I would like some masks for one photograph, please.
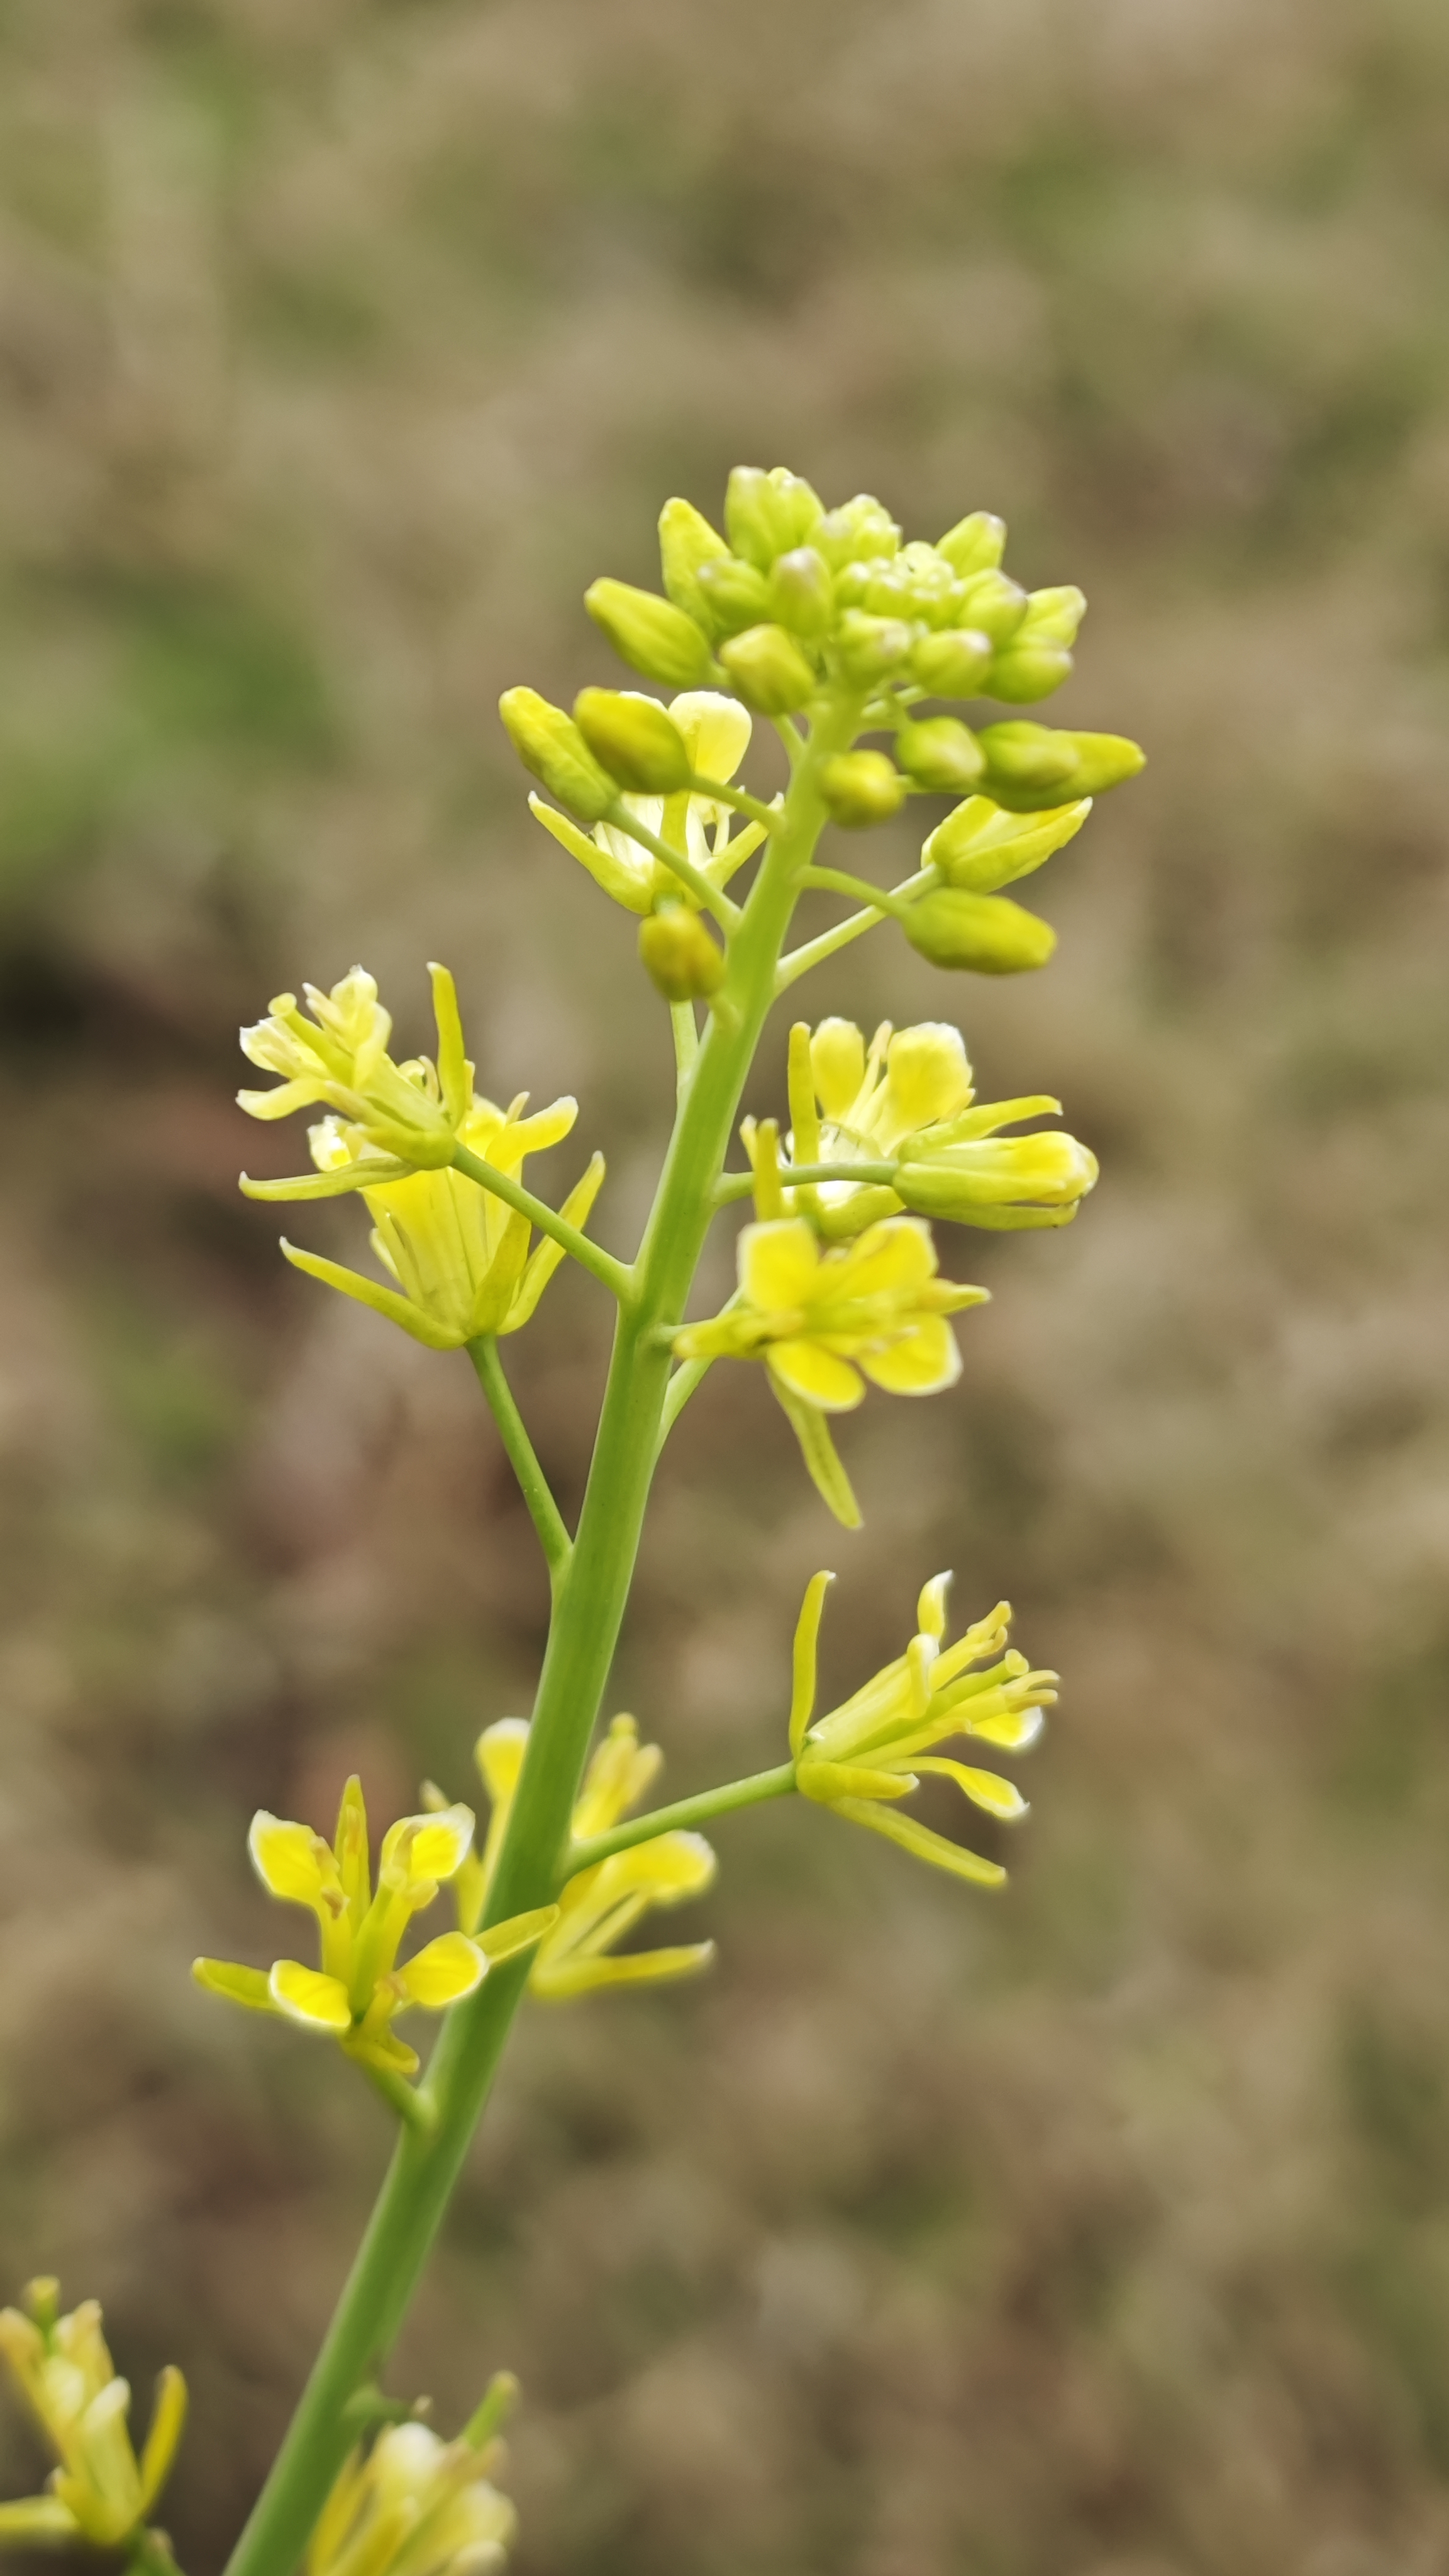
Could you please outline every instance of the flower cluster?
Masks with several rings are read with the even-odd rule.
[[[565,1252],[553,1238],[533,1244],[531,1218],[455,1166],[460,1151],[506,1179],[516,1179],[527,1156],[547,1149],[572,1131],[578,1104],[568,1096],[525,1118],[526,1093],[502,1109],[475,1094],[450,974],[431,968],[439,1037],[438,1057],[397,1065],[384,1053],[391,1025],[372,978],[357,968],[327,995],[306,987],[316,1028],[310,1029],[289,995],[273,1003],[270,1018],[243,1033],[242,1044],[252,1059],[290,1076],[277,1091],[240,1093],[241,1106],[261,1118],[324,1102],[334,1112],[308,1131],[314,1174],[273,1181],[241,1180],[244,1193],[268,1201],[304,1200],[360,1191],[373,1221],[372,1247],[390,1286],[282,1241],[292,1265],[389,1318],[430,1349],[453,1349],[484,1335],[513,1333],[528,1321]],[[596,1155],[558,1213],[567,1226],[582,1228],[604,1177],[604,1157]]]
[[[790,1160],[784,1165],[785,1205],[807,1214],[827,1240],[842,1241],[900,1209],[993,1229],[1059,1226],[1070,1221],[1097,1178],[1097,1162],[1086,1146],[1059,1130],[1002,1138],[1001,1128],[1060,1110],[1060,1102],[1041,1094],[974,1108],[971,1069],[959,1030],[940,1022],[898,1030],[882,1022],[868,1048],[856,1024],[832,1017],[812,1031],[802,1022],[790,1031]],[[872,1165],[893,1164],[891,1179],[841,1177],[821,1184],[789,1186],[790,1164]],[[747,1123],[743,1138],[753,1158],[757,1132]]]
[[[518,2520],[511,2502],[490,2482],[501,2462],[502,2444],[475,2437],[474,2427],[447,2443],[421,2422],[408,2421],[384,2429],[367,2452],[354,2452],[339,2474],[313,2534],[305,2561],[306,2576],[492,2576],[504,2563]],[[485,2400],[480,2416],[498,2411]]]
[[[1025,1657],[1007,1646],[1010,1606],[1000,1603],[950,1647],[945,1646],[947,1573],[926,1584],[919,1598],[916,1633],[903,1653],[839,1707],[811,1723],[815,1686],[814,1654],[822,1586],[820,1577],[808,1593],[797,1637],[797,1689],[790,1734],[798,1789],[806,1797],[893,1840],[923,1860],[979,1885],[999,1885],[1005,1870],[899,1811],[898,1803],[918,1787],[920,1774],[950,1777],[970,1802],[1001,1821],[1014,1822],[1027,1812],[1018,1790],[1002,1775],[936,1753],[939,1744],[963,1736],[1012,1754],[1029,1748],[1041,1731],[1043,1709],[1055,1700],[1055,1673],[1030,1670]]]
[[[44,2495],[0,2505],[0,2542],[37,2543],[80,2539],[110,2550],[139,2534],[170,2472],[185,2421],[187,2397],[182,2373],[170,2366],[160,2376],[148,2435],[138,2461],[128,2426],[130,2385],[117,2375],[102,2330],[102,2311],[93,2300],[62,2316],[57,2281],[40,2277],[23,2292],[25,2307],[0,2310],[0,2353],[40,2432],[58,2458]]]
[[[669,1830],[574,1873],[560,1891],[556,1920],[540,1941],[530,1975],[530,1990],[544,1999],[563,2000],[610,1985],[658,1982],[693,1973],[710,1964],[715,1948],[709,1941],[613,1956],[616,1947],[652,1909],[670,1907],[704,1893],[716,1873],[715,1854],[706,1839],[691,1831]],[[640,1744],[634,1718],[617,1715],[591,1760],[572,1818],[572,1841],[582,1845],[609,1831],[641,1801],[663,1765],[659,1747]],[[482,1913],[518,1784],[529,1735],[526,1721],[505,1717],[482,1732],[476,1745],[477,1764],[490,1800],[490,1823],[483,1850],[465,1861],[455,1881],[460,1923],[470,1932]],[[441,1792],[425,1789],[424,1796],[441,1800]]]
[[[557,1919],[554,1907],[538,1909],[471,1937],[458,1930],[437,1936],[401,1965],[397,1954],[414,1914],[426,1910],[463,1865],[472,1847],[474,1815],[465,1805],[406,1818],[392,1825],[383,1838],[375,1894],[371,1876],[367,1816],[360,1782],[353,1776],[344,1789],[332,1846],[310,1827],[258,1812],[249,1831],[249,1848],[256,1871],[272,1897],[310,1909],[319,1923],[321,1964],[315,1969],[291,1959],[276,1960],[269,1971],[201,1957],[193,1965],[197,1983],[249,2008],[282,2015],[305,2028],[336,2037],[346,2053],[374,2073],[407,2079],[420,2061],[391,2027],[396,2015],[413,2007],[442,2011],[476,1989],[494,1963],[538,1942]]]

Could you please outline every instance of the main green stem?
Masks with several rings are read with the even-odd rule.
[[[778,963],[802,877],[826,816],[816,783],[820,764],[855,738],[859,705],[829,707],[798,763],[746,906],[732,930],[726,979],[695,1062],[681,1088],[672,1137],[645,1236],[621,1301],[607,1387],[571,1560],[559,1581],[527,1751],[484,1917],[489,1925],[553,1900],[566,1859],[571,1815],[623,1619],[657,1454],[671,1359],[665,1330],[681,1320],[715,1206],[714,1194],[756,1047],[775,994]],[[501,1965],[446,2020],[427,2075],[431,2126],[404,2129],[332,2321],[272,2470],[232,2554],[225,2576],[290,2576],[355,2435],[346,2410],[357,2388],[378,2373],[394,2341],[448,2206],[527,1979],[528,1954]]]

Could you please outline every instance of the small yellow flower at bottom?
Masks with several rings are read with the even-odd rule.
[[[714,1958],[712,1941],[612,1956],[613,1947],[653,1908],[672,1906],[703,1893],[715,1876],[716,1860],[710,1844],[698,1833],[672,1829],[574,1874],[560,1892],[557,1920],[540,1942],[529,1979],[533,1994],[558,2001],[609,1985],[667,1980],[700,1971]],[[659,1747],[640,1745],[635,1719],[619,1714],[592,1758],[571,1820],[576,1843],[607,1832],[640,1802],[663,1764]],[[526,1720],[506,1718],[483,1730],[475,1754],[492,1806],[484,1851],[464,1864],[455,1883],[461,1924],[469,1932],[481,1915],[521,1772],[529,1732]]]
[[[455,1876],[470,1852],[475,1818],[465,1805],[401,1820],[390,1827],[382,1843],[376,1893],[372,1889],[366,1809],[356,1777],[344,1789],[332,1846],[305,1824],[280,1820],[262,1810],[253,1820],[248,1843],[259,1876],[273,1897],[305,1906],[316,1915],[320,1930],[321,1968],[283,1959],[268,1971],[204,1958],[194,1962],[193,1974],[202,1986],[253,2009],[278,2013],[307,2028],[336,2036],[346,2053],[377,2073],[406,2078],[416,2073],[419,2058],[391,2029],[395,2015],[414,2006],[441,2011],[475,1990],[493,1963],[537,1942],[557,1919],[557,1908],[539,1908],[470,1939],[458,1931],[439,1935],[399,1966],[396,1953],[413,1915],[431,1905],[441,1884]]]
[[[305,2561],[306,2576],[489,2576],[502,2567],[516,2528],[516,2510],[490,2481],[501,2459],[502,2446],[494,2441],[478,2446],[466,2435],[447,2443],[421,2422],[410,2421],[384,2429],[367,2452],[355,2451],[340,2472],[314,2532]]]
[[[117,2375],[103,2335],[101,2308],[92,2300],[61,2316],[58,2282],[44,2277],[27,2285],[24,2312],[12,2307],[0,2311],[0,2351],[43,2436],[59,2458],[46,2495],[0,2505],[0,2543],[81,2539],[110,2550],[137,2533],[156,2502],[175,2457],[186,2415],[186,2385],[179,2371],[169,2367],[160,2375],[148,2436],[138,2461],[128,2428],[129,2384]]]
[[[1030,1670],[1025,1657],[1006,1646],[1011,1609],[1000,1603],[951,1646],[945,1646],[947,1573],[926,1584],[918,1602],[918,1629],[905,1652],[838,1708],[811,1723],[815,1681],[815,1643],[826,1577],[816,1577],[807,1594],[797,1635],[795,1704],[790,1735],[798,1790],[806,1797],[901,1844],[915,1856],[980,1885],[998,1885],[1006,1870],[900,1812],[896,1803],[916,1789],[922,1773],[951,1778],[969,1801],[1001,1821],[1015,1822],[1028,1811],[1016,1787],[1000,1774],[935,1754],[936,1746],[955,1737],[973,1738],[1004,1752],[1024,1752],[1042,1731],[1042,1710],[1056,1700],[1055,1673]]]
[[[866,1378],[889,1392],[922,1396],[946,1388],[960,1375],[960,1355],[945,1316],[986,1300],[986,1290],[939,1280],[930,1227],[918,1217],[891,1217],[872,1225],[845,1246],[823,1249],[805,1217],[759,1221],[742,1229],[738,1250],[739,1297],[714,1320],[686,1327],[673,1337],[674,1354],[684,1361],[759,1357],[800,1441],[807,1465],[825,1499],[846,1525],[858,1525],[859,1513],[824,1424],[826,1414],[853,1409],[863,1400]]]

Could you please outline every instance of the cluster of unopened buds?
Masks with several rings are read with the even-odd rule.
[[[276,1086],[239,1095],[259,1120],[311,1110],[310,1171],[241,1184],[254,1199],[303,1202],[360,1194],[371,1221],[372,1274],[283,1243],[292,1264],[438,1351],[467,1350],[538,1535],[552,1588],[552,1623],[532,1718],[489,1723],[474,1747],[489,1821],[429,1782],[373,1853],[360,1783],[348,1782],[330,1841],[308,1823],[256,1815],[249,1852],[267,1894],[315,1917],[317,1961],[195,1962],[202,1987],[337,2042],[404,2123],[399,2155],[296,2422],[233,2558],[230,2576],[287,2576],[305,2548],[308,2576],[484,2576],[508,2547],[513,2513],[491,2482],[505,2382],[450,2444],[371,2384],[441,2217],[516,2003],[684,1977],[710,1962],[713,1943],[634,1947],[645,1916],[704,1895],[717,1872],[706,1824],[792,1793],[977,1886],[1002,1882],[1002,1862],[931,1827],[907,1804],[924,1779],[948,1778],[993,1831],[1026,1813],[999,1761],[1030,1748],[1056,1683],[1010,1646],[1005,1603],[947,1642],[945,1574],[926,1583],[905,1651],[824,1716],[815,1716],[817,1638],[830,1574],[809,1583],[796,1630],[780,1762],[667,1807],[643,1807],[663,1757],[622,1714],[593,1743],[655,1466],[682,1409],[717,1361],[758,1362],[824,1502],[847,1528],[862,1518],[830,1425],[875,1389],[920,1398],[951,1386],[962,1366],[951,1319],[987,1292],[940,1276],[934,1224],[1000,1231],[1064,1227],[1097,1181],[1097,1163],[1043,1093],[979,1103],[963,1035],[945,1020],[866,1031],[835,1015],[790,1026],[786,1098],[773,1115],[739,1115],[767,1013],[802,977],[887,920],[934,965],[1000,976],[1042,967],[1056,944],[1050,927],[1003,892],[1072,842],[1098,795],[1142,766],[1124,737],[952,711],[967,700],[1031,705],[1066,679],[1085,601],[1071,586],[1027,592],[1004,572],[1002,522],[976,511],[933,544],[911,541],[868,495],[829,510],[799,477],[747,468],[730,477],[722,534],[682,499],[661,515],[662,596],[604,578],[585,606],[634,672],[669,696],[588,687],[568,713],[521,687],[501,701],[511,740],[551,800],[529,798],[545,830],[638,925],[639,957],[670,1010],[676,1118],[658,1192],[635,1259],[623,1261],[586,1231],[605,1169],[595,1153],[558,1204],[524,1183],[524,1163],[570,1136],[578,1106],[479,1095],[451,974],[432,967],[435,1054],[395,1059],[391,1019],[364,969],[277,999],[241,1043]],[[46,2496],[0,2510],[0,2538],[83,2538],[161,2569],[168,2552],[147,2521],[181,2428],[182,2384],[168,2373],[139,2462],[94,2308],[61,2318],[52,2283],[0,2318],[0,2348],[61,2461]],[[569,1257],[613,1296],[618,1325],[587,1493],[572,1532],[552,1494],[499,1357]],[[885,823],[918,796],[950,797],[905,881],[888,888],[815,859],[821,828]],[[735,1291],[718,1313],[690,1317],[687,1301],[710,1224],[743,1201]],[[782,745],[788,784],[766,800],[735,783],[761,718]],[[849,914],[791,949],[792,914],[808,892],[846,898]],[[415,2008],[444,2018],[427,2068],[395,2025]],[[414,1947],[413,1925],[447,1887],[457,1920]]]

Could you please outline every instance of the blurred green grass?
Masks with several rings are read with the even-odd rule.
[[[1021,989],[945,988],[884,932],[819,982],[820,1005],[903,1019],[959,1009],[987,1095],[1058,1089],[1105,1178],[1071,1234],[961,1246],[996,1302],[962,1325],[963,1387],[929,1411],[874,1403],[846,1432],[868,1530],[849,1544],[822,1521],[762,1388],[709,1383],[673,1449],[617,1679],[687,1790],[776,1746],[794,1602],[817,1562],[841,1566],[825,1642],[832,1690],[896,1651],[921,1577],[953,1561],[963,1610],[1009,1591],[1029,1650],[1066,1676],[1007,1898],[976,1902],[812,1816],[775,1811],[721,1832],[720,1968],[707,1988],[528,2019],[393,2381],[455,2420],[496,2365],[521,2370],[519,2576],[1432,2576],[1449,2546],[1449,2095],[1444,1318],[1445,717],[1449,710],[1449,359],[1443,330],[1449,22],[1431,0],[1106,0],[646,8],[641,0],[6,0],[0,27],[0,1086],[7,1143],[0,1338],[0,2271],[99,2294],[134,2382],[179,2359],[198,2399],[171,2517],[191,2576],[220,2561],[307,2363],[386,2148],[382,2120],[323,2053],[223,2016],[186,1983],[195,1949],[261,1956],[273,1934],[241,1853],[254,1804],[319,1817],[349,1765],[396,1811],[425,1771],[465,1794],[476,1727],[527,1700],[546,1608],[527,1531],[463,1371],[288,1274],[234,1173],[294,1153],[234,1113],[234,1029],[278,989],[367,960],[416,1045],[430,954],[454,963],[489,1089],[580,1093],[579,1142],[611,1155],[601,1231],[625,1244],[662,1134],[668,1058],[630,939],[530,824],[492,705],[519,678],[562,698],[604,667],[577,600],[596,571],[650,580],[654,511],[674,488],[713,509],[730,462],[787,460],[834,497],[865,486],[928,534],[973,505],[1002,511],[1025,579],[1081,579],[1094,603],[1063,719],[1139,732],[1153,764],[1041,883],[1060,957]],[[559,1490],[576,1500],[607,1324],[586,1281],[560,1278],[515,1365]],[[319,1211],[309,1241],[356,1249],[347,1213]],[[780,1105],[778,1039],[752,1105]],[[11,2491],[34,2472],[6,2419]]]

